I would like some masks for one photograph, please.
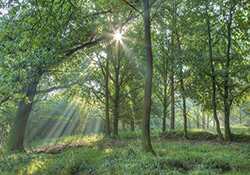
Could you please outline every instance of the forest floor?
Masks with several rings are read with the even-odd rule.
[[[120,147],[126,147],[132,143],[138,143],[138,145],[134,144],[135,147],[140,147],[141,145],[141,139],[139,138],[131,138],[129,139],[105,139],[100,141],[90,142],[82,141],[81,143],[77,143],[73,142],[74,143],[69,143],[63,144],[65,143],[56,144],[48,146],[47,147],[34,149],[30,148],[30,151],[34,153],[42,153],[53,154],[57,154],[70,148],[76,148],[80,147],[91,146],[90,145],[100,150],[107,149],[111,149],[115,148],[119,144]],[[158,142],[163,143],[178,143],[194,145],[206,145],[204,144],[213,145],[217,145],[234,147],[241,146],[249,146],[250,142],[231,142],[211,141],[190,140],[178,139],[156,139],[152,138],[152,142],[154,143]]]
[[[137,175],[146,174],[203,174],[249,174],[250,170],[250,148],[249,135],[239,135],[243,142],[221,142],[211,138],[211,133],[205,132],[198,132],[190,133],[190,140],[186,140],[182,139],[181,135],[177,132],[170,132],[151,136],[152,142],[156,157],[149,153],[146,154],[141,151],[141,146],[140,133],[121,133],[119,138],[106,138],[101,135],[79,136],[81,135],[60,138],[56,140],[54,139],[40,140],[26,145],[27,153],[11,153],[1,150],[0,163],[0,174],[87,174],[91,175],[108,174],[139,174]],[[199,135],[201,139],[193,138],[192,134]]]

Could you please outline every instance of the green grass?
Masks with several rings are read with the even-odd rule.
[[[145,175],[156,174],[201,174],[199,175],[208,174],[248,174],[250,170],[250,148],[249,143],[226,143],[222,144],[210,138],[213,133],[202,131],[192,131],[189,138],[199,138],[204,141],[191,140],[189,141],[181,140],[178,142],[175,140],[169,141],[163,136],[153,136],[152,140],[153,147],[156,153],[156,157],[149,153],[145,154],[141,152],[140,141],[138,141],[140,133],[121,133],[119,140],[105,138],[101,135],[77,136],[66,137],[55,140],[39,140],[28,145],[25,147],[34,149],[43,147],[70,143],[76,145],[83,142],[86,143],[84,147],[73,147],[57,154],[48,154],[44,153],[34,154],[30,152],[24,153],[12,153],[1,150],[0,155],[0,174],[64,174],[118,174],[116,175],[125,174]],[[170,135],[178,135],[180,131],[176,133],[171,132]]]

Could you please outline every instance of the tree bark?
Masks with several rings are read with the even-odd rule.
[[[152,100],[151,102],[152,91],[152,87],[153,67],[153,59],[151,43],[150,18],[150,11],[149,0],[143,0],[144,8],[144,16],[143,14],[144,28],[145,46],[146,56],[147,68],[146,79],[145,88],[144,115],[142,119],[142,143],[141,141],[142,146],[142,150],[145,152],[150,152],[154,154],[155,155],[154,151],[151,144],[150,131],[150,118],[151,108]]]
[[[162,132],[165,132],[166,130],[166,122],[167,108],[167,103],[166,105],[167,101],[166,88],[164,85],[164,95],[163,110],[163,123]]]
[[[172,33],[171,43],[172,47],[171,46],[172,53],[171,68],[170,85],[171,83],[170,87],[171,85],[171,125],[170,129],[173,130],[175,129],[175,96],[174,98],[175,93],[174,90],[175,92],[174,85],[174,38]]]
[[[175,104],[174,89],[174,78],[172,74],[170,78],[171,84],[171,128],[169,129],[174,130],[175,128]]]
[[[209,16],[207,11],[208,9],[207,3],[206,6],[206,13],[207,29],[209,45],[209,53],[210,63],[212,71],[212,90],[213,90],[212,94],[213,110],[213,114],[214,120],[216,124],[216,128],[218,136],[220,141],[222,141],[224,140],[220,129],[220,125],[219,120],[217,116],[217,112],[216,97],[216,80],[215,71],[213,63],[212,46],[211,39],[210,22]]]
[[[109,62],[110,50],[110,46],[108,43],[107,50],[106,66],[105,82],[105,122],[106,128],[105,126],[106,130],[106,136],[109,137],[110,135],[110,129],[109,114],[109,92],[108,85],[109,85],[108,83],[109,79],[108,81],[109,73]]]
[[[168,58],[166,58],[165,60],[164,58],[163,66],[163,70],[164,76],[163,74],[164,80],[164,94],[163,109],[163,123],[162,132],[165,132],[166,130],[166,124],[167,108],[167,81],[168,65]]]
[[[183,106],[183,110],[184,126],[184,138],[187,139],[188,139],[187,124],[187,119],[186,104],[186,100],[185,89],[183,77],[183,62],[182,55],[181,46],[178,33],[177,29],[176,28],[176,33],[178,45],[179,50],[180,64],[180,79],[181,91]]]
[[[119,99],[120,97],[119,92],[120,94],[119,79],[119,62],[118,65],[115,69],[116,73],[115,82],[115,93],[114,108],[114,130],[113,134],[116,136],[118,136],[118,131],[119,115],[119,103],[120,99]]]
[[[17,151],[21,152],[25,151],[23,144],[24,144],[25,131],[28,120],[32,109],[33,101],[35,96],[36,90],[36,88],[39,82],[39,78],[41,77],[42,73],[40,73],[39,72],[38,77],[33,77],[34,80],[31,82],[24,85],[22,91],[26,93],[25,97],[22,99],[19,105],[17,113],[16,118],[12,127],[11,128],[8,138],[7,142],[7,146],[6,149],[12,151]]]
[[[225,140],[228,141],[232,141],[232,135],[230,129],[230,107],[229,90],[229,70],[231,58],[230,60],[231,39],[231,30],[232,18],[233,12],[235,5],[232,5],[232,6],[229,12],[229,20],[226,20],[227,26],[227,34],[228,32],[227,38],[228,42],[227,46],[226,61],[225,79],[224,88],[224,112],[225,118],[224,122],[225,128]]]

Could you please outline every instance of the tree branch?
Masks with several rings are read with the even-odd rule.
[[[129,6],[136,11],[141,15],[143,15],[142,12],[141,12],[136,8],[134,7],[136,6],[134,6],[125,0],[121,0],[124,2]]]
[[[61,86],[53,87],[49,89],[38,91],[35,92],[35,94],[39,94],[46,93],[56,90],[62,89],[66,89],[69,88],[78,83],[78,81],[76,81],[72,83],[67,85]]]
[[[88,47],[96,45],[105,38],[103,36],[99,38],[94,41],[90,40],[90,41],[79,46],[73,49],[68,51],[65,55],[65,57],[69,57],[70,56],[76,52],[86,47]]]

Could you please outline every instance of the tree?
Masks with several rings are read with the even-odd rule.
[[[11,60],[10,57],[17,60],[15,65],[10,66],[17,74],[13,74],[20,83],[15,91],[18,93],[25,94],[21,100],[14,125],[11,128],[7,146],[9,150],[24,151],[23,144],[25,129],[32,106],[35,95],[40,92],[35,91],[43,75],[49,67],[58,65],[58,64],[78,51],[89,46],[95,45],[103,39],[99,39],[93,40],[93,34],[91,31],[94,25],[84,26],[81,25],[82,19],[81,10],[75,12],[76,8],[74,5],[63,2],[57,4],[43,3],[37,2],[34,4],[24,5],[20,4],[16,4],[8,11],[9,18],[4,18],[8,25],[1,25],[3,34],[1,37],[1,42],[7,38],[11,38],[9,43],[4,42],[4,47],[0,48],[3,50],[4,58]],[[84,29],[86,38],[77,38],[75,34],[82,30]],[[66,13],[62,15],[58,9],[59,8],[64,8]],[[14,18],[17,9],[20,9],[20,15]],[[91,21],[91,16],[87,16],[84,20]],[[80,28],[75,28],[76,24],[79,24]],[[29,6],[33,6],[32,11],[30,10]],[[72,33],[66,33],[71,29]],[[33,17],[29,18],[26,18],[27,15]],[[6,87],[3,92],[8,91]],[[45,90],[42,92],[49,92],[49,90]],[[72,16],[74,12],[77,16]],[[17,27],[13,30],[13,26]],[[49,89],[54,91],[54,88]],[[28,15],[32,13],[34,15]],[[23,30],[24,27],[27,30]]]
[[[144,107],[145,113],[142,120],[142,147],[143,151],[148,152],[155,154],[152,147],[151,143],[150,134],[150,118],[152,99],[151,101],[152,92],[152,88],[153,68],[153,59],[151,43],[150,21],[150,9],[149,0],[145,0],[143,1],[144,9],[143,19],[144,23],[144,31],[146,55],[147,69],[146,79],[145,88],[145,98]]]
[[[106,136],[110,137],[110,129],[109,114],[109,87],[108,89],[109,83],[109,65],[110,49],[110,45],[107,46],[107,51],[106,66],[105,82],[105,120]]]
[[[221,141],[223,141],[222,133],[221,133],[219,121],[217,115],[216,95],[216,78],[214,66],[214,61],[212,51],[211,30],[210,32],[210,17],[208,13],[208,0],[206,3],[206,14],[207,32],[208,37],[209,51],[209,56],[212,74],[211,79],[212,77],[212,94],[213,112],[213,116],[216,124],[216,128],[218,136]]]

